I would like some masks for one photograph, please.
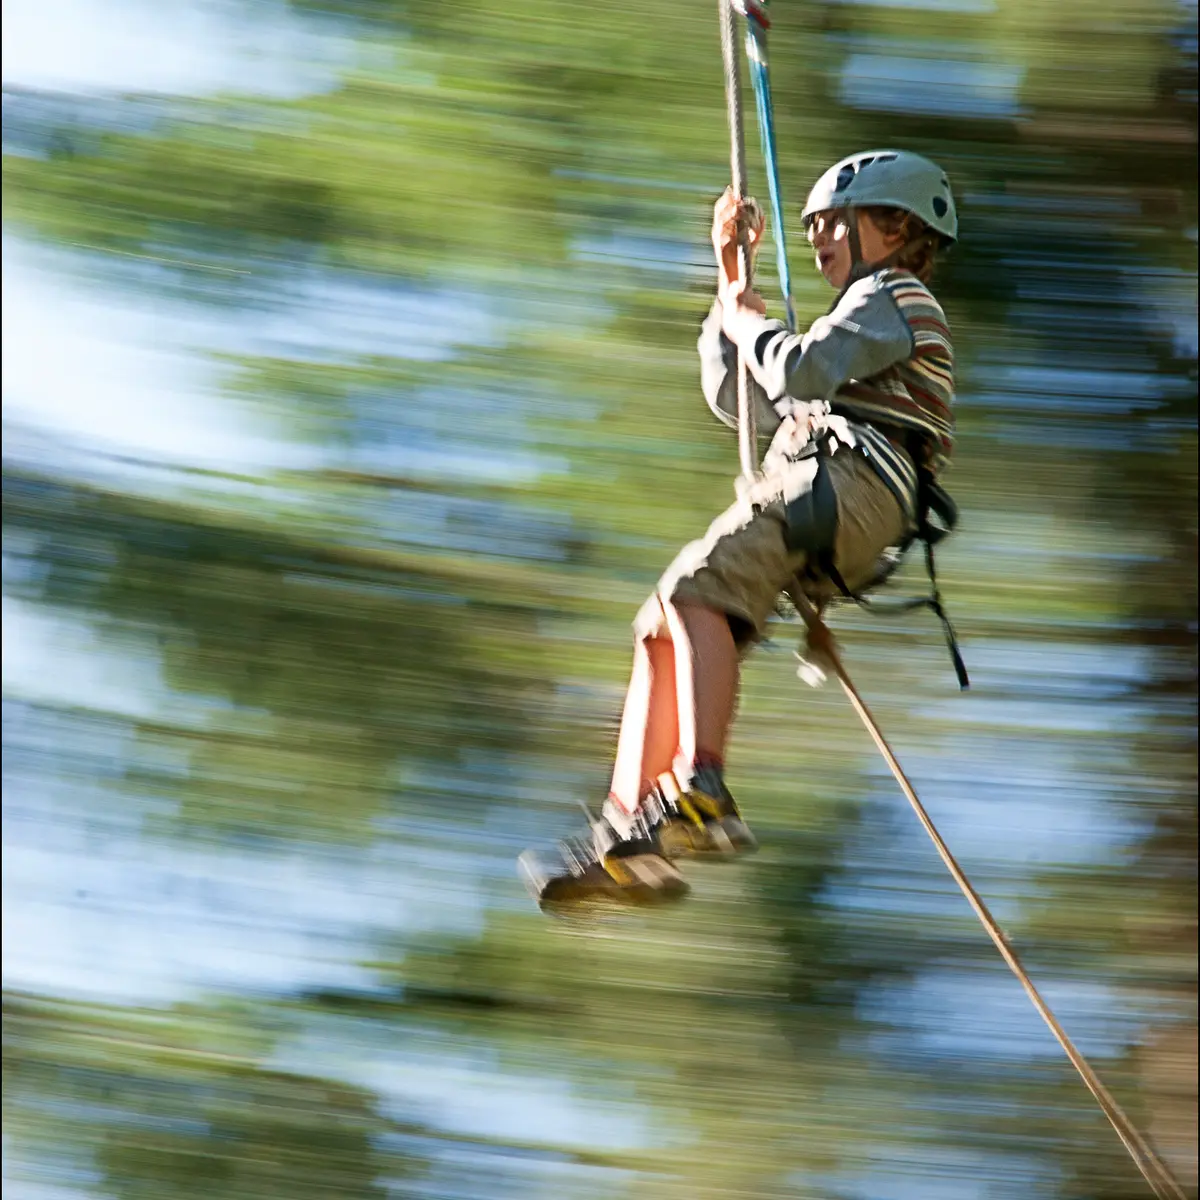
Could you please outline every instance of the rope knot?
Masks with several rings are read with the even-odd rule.
[[[766,11],[766,2],[759,3],[754,0],[730,0],[731,7],[738,13],[749,21],[753,21],[764,30],[770,29],[770,20]]]

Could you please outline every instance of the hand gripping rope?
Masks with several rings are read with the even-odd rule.
[[[1185,1192],[1139,1132],[1073,1042],[1038,991],[1008,939],[943,840],[845,668],[834,639],[819,611],[796,582],[786,590],[807,628],[807,660],[831,670],[839,682],[950,873],[1002,957],[1016,977],[1110,1123],[1158,1200],[1186,1200]],[[768,178],[780,283],[784,293],[789,327],[795,329],[778,175],[765,34],[770,25],[764,0],[718,0],[731,147],[732,184],[736,195],[744,199],[747,185],[736,38],[736,15],[741,15],[746,21],[746,49],[755,96],[761,142]],[[743,480],[750,482],[758,473],[757,441],[745,362],[739,356],[738,375],[739,453]],[[744,230],[739,245],[739,264],[748,287],[752,265]]]

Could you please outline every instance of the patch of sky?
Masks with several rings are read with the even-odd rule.
[[[47,92],[6,85],[2,95],[3,125],[0,141],[4,155],[45,158],[54,154],[80,156],[105,154],[105,135],[148,136],[175,124],[188,124],[191,138],[220,146],[245,146],[255,133],[267,131],[302,135],[311,121],[310,113],[248,99],[197,100],[190,97],[135,94],[86,94],[70,92]]]
[[[1127,393],[1103,391],[1090,393],[1084,390],[1063,390],[1064,379],[1055,380],[1048,380],[1045,390],[1037,388],[978,390],[971,393],[970,402],[977,407],[998,411],[1023,410],[1044,413],[1069,413],[1081,416],[1093,416],[1152,411],[1161,405],[1160,395],[1133,397]],[[1081,379],[1074,386],[1082,389],[1086,386]],[[1062,372],[1069,377],[1073,372]]]
[[[2,569],[3,592],[5,596],[33,591],[44,581],[47,567],[37,558],[42,541],[37,535],[14,527],[5,528],[3,536]]]
[[[822,1177],[820,1181],[805,1179],[804,1184],[819,1182],[843,1200],[1008,1200],[1017,1195],[1023,1200],[1047,1199],[1059,1193],[1060,1179],[1041,1162],[1024,1155],[989,1152],[976,1148],[966,1152],[939,1146],[906,1146],[900,1140],[876,1145],[863,1150],[867,1163],[859,1169]]]
[[[431,764],[424,773],[406,761],[403,778],[406,810],[377,819],[375,826],[381,834],[399,838],[403,843],[431,847],[453,845],[460,864],[485,891],[490,908],[528,914],[530,899],[513,866],[522,850],[578,831],[581,815],[578,797],[597,794],[597,784],[587,767],[566,771],[547,771],[536,758],[495,754],[469,765]]]
[[[27,481],[17,484],[15,472],[31,468],[49,475],[56,481],[70,480],[72,485],[120,488],[123,492],[185,502],[203,503],[214,509],[224,503],[244,511],[247,501],[252,501],[260,516],[279,511],[300,519],[317,515],[323,500],[317,491],[305,492],[294,487],[294,478],[275,484],[258,474],[243,475],[217,466],[194,466],[98,448],[85,439],[75,439],[50,431],[31,429],[6,420],[4,427],[4,461],[14,472],[7,487],[36,486]],[[43,479],[40,485],[49,488],[69,486]]]
[[[967,61],[882,55],[851,54],[843,65],[839,86],[839,99],[848,107],[872,110],[982,118],[1011,119],[1021,115],[1019,95],[1024,70],[1018,67]]]
[[[533,389],[527,394],[479,388],[348,388],[344,402],[326,401],[324,411],[284,391],[230,389],[234,364],[256,358],[337,366],[393,360],[430,364],[450,359],[461,349],[496,348],[518,326],[551,306],[551,296],[524,295],[514,302],[498,290],[432,289],[314,266],[295,267],[245,294],[232,310],[161,294],[163,268],[147,262],[113,274],[109,258],[42,247],[6,233],[4,244],[4,308],[4,402],[7,455],[16,461],[54,462],[58,474],[140,477],[142,486],[169,486],[168,470],[186,468],[214,473],[189,484],[237,497],[269,471],[329,468],[436,479],[461,478],[492,484],[525,481],[564,464],[533,452],[525,420],[560,402]],[[582,323],[596,314],[558,307],[558,322]],[[493,435],[502,422],[506,443],[499,454]]]
[[[1002,426],[980,431],[975,435],[981,439],[1017,446],[1032,446],[1043,450],[1054,449],[1066,452],[1100,452],[1116,454],[1140,451],[1148,448],[1138,443],[1141,435],[1124,429],[1103,429],[1078,420],[1055,420],[1042,414],[1029,417],[1009,417]]]
[[[1151,370],[1139,371],[1112,369],[1095,370],[1077,366],[1006,364],[990,362],[985,369],[997,377],[998,391],[1015,395],[1060,396],[1098,400],[1107,397],[1132,403],[1154,401],[1162,395],[1166,382]]]
[[[632,175],[575,168],[554,167],[551,173],[556,177],[583,181],[616,185],[621,189],[640,189],[675,192],[712,197],[713,191],[712,181],[708,179],[690,181],[675,177],[666,179],[640,175]]]
[[[265,464],[298,466],[312,456],[296,446],[286,449],[262,416],[229,403],[218,416],[212,397],[220,386],[214,365],[193,352],[195,343],[226,332],[198,312],[172,312],[148,296],[107,290],[97,281],[82,281],[62,273],[64,254],[45,253],[5,233],[3,241],[3,287],[10,302],[3,307],[3,399],[5,420],[65,433],[101,449],[129,451],[164,460],[234,469],[258,469]]]
[[[41,1180],[27,1178],[17,1172],[20,1168],[6,1168],[3,1177],[3,1193],[8,1200],[108,1200],[108,1195],[97,1190],[85,1189],[72,1184],[48,1183]],[[26,1169],[40,1171],[44,1168],[40,1165]],[[100,1173],[96,1172],[98,1185],[100,1181]]]
[[[147,134],[175,111],[175,106],[159,97],[103,97],[61,93],[45,93],[10,87],[6,80],[2,100],[3,123],[0,144],[4,155],[45,158],[54,153],[99,153],[101,135],[107,133]]]
[[[644,1149],[654,1144],[644,1111],[632,1100],[632,1092],[606,1100],[578,1098],[566,1081],[540,1074],[534,1061],[526,1071],[502,1061],[492,1047],[461,1036],[441,1035],[426,1026],[406,1032],[392,1024],[339,1016],[312,1015],[304,1032],[280,1045],[273,1061],[277,1069],[315,1074],[371,1090],[380,1096],[380,1110],[402,1123],[416,1116],[424,1123],[465,1135],[545,1145],[585,1145],[593,1149],[614,1151]]]
[[[361,965],[382,937],[429,929],[475,931],[482,901],[466,881],[451,898],[422,882],[430,866],[427,855],[393,843],[373,845],[350,860],[313,844],[277,852],[196,845],[182,848],[119,830],[104,832],[80,806],[96,811],[113,802],[112,793],[67,780],[58,788],[44,779],[4,790],[4,988],[119,1003],[168,1004],[218,991],[239,995],[280,996],[318,988],[363,990],[374,986],[374,974]]]
[[[822,0],[827,5],[866,6],[880,8],[894,8],[915,11],[978,14],[994,12],[997,7],[996,0]]]
[[[1197,322],[1197,278],[1195,273],[1181,270],[1133,268],[1122,271],[1125,287],[1134,293],[1140,303],[1172,331],[1175,352],[1182,358],[1194,361],[1200,348],[1200,329]]]
[[[1067,193],[1039,192],[1033,184],[1026,190],[981,193],[965,192],[961,198],[963,208],[981,212],[991,209],[1014,209],[1039,213],[1057,213],[1069,216],[1101,216],[1124,217],[1136,215],[1141,212],[1141,203],[1135,194],[1085,192],[1081,190]],[[1040,256],[1028,261],[1044,267],[1046,259]]]
[[[829,41],[847,51],[838,73],[837,89],[840,101],[850,107],[876,111],[888,111],[981,118],[1013,119],[1021,114],[1020,94],[1025,68],[1015,64],[998,63],[984,44],[949,42],[917,42],[907,39],[849,35],[829,37]]]
[[[476,929],[483,900],[465,879],[451,901],[421,881],[447,867],[432,850],[383,841],[348,855],[329,845],[178,844],[153,838],[142,828],[147,817],[167,810],[159,799],[139,800],[112,790],[130,754],[132,729],[122,718],[171,720],[192,704],[166,690],[157,653],[151,645],[115,647],[99,641],[84,622],[4,601],[3,977],[6,988],[126,1003],[169,1003],[215,990],[276,996],[314,987],[369,988],[375,978],[361,965],[379,938],[401,929]],[[190,713],[191,724],[203,724],[206,706]]]
[[[445,551],[517,558],[530,561],[564,561],[574,525],[569,517],[537,509],[526,510],[504,503],[425,493],[408,487],[401,489],[364,489],[364,495],[349,502],[349,507],[377,540]],[[486,469],[477,472],[475,482],[496,482],[500,477],[510,481],[519,464],[510,461],[490,475]]]
[[[925,755],[906,745],[903,752],[904,769],[917,784],[923,804],[956,854],[965,862],[996,872],[1027,874],[1047,866],[1065,867],[1122,861],[1129,845],[1142,830],[1120,804],[1125,795],[1120,777],[1101,778],[1084,768],[1079,753],[1067,749],[1059,742],[1034,743],[1018,735],[982,735],[973,730]],[[896,845],[903,845],[905,854],[926,857],[924,830],[909,816],[889,773],[882,766],[872,771],[877,783],[872,804],[892,811]]]
[[[615,232],[605,234],[596,233],[576,238],[572,250],[575,257],[584,262],[603,262],[611,265],[706,279],[713,274],[711,251],[707,255],[698,243],[644,234],[639,235]]]
[[[6,594],[3,598],[3,684],[5,700],[15,699],[34,704],[79,704],[132,719],[148,719],[169,709],[172,698],[164,683],[158,651],[149,635],[100,636],[94,624],[69,612],[62,612]]]
[[[450,356],[458,341],[496,345],[499,321],[488,302],[456,293],[439,293],[314,268],[297,273],[286,300],[272,293],[261,305],[230,312],[163,298],[140,287],[114,287],[108,275],[88,272],[95,260],[31,244],[4,234],[3,383],[5,420],[65,436],[98,450],[139,455],[167,464],[201,466],[237,473],[330,465],[335,448],[303,442],[284,411],[269,415],[260,399],[244,403],[221,393],[226,370],[212,355],[268,357],[339,364],[374,354],[429,362]]]
[[[1108,307],[1116,314],[1128,299],[1119,290],[1122,272],[1120,263],[1111,252],[1132,250],[1132,242],[1121,243],[1110,238],[1105,248],[1109,253],[1102,257],[1097,253],[1099,248],[1076,243],[1071,254],[1036,256],[1009,249],[1002,252],[1000,257],[1006,273],[1011,273],[1017,295],[1023,300],[1091,300],[1093,305]],[[1058,234],[1073,230],[1077,223],[1073,218],[1065,217],[1058,221],[1040,220],[1023,221],[1024,232],[1031,237],[1046,237],[1053,240]]]
[[[960,716],[961,723],[1002,729],[1053,732],[1061,734],[1114,734],[1119,731],[1143,727],[1152,718],[1137,698],[1130,698],[1123,703],[1113,700],[1101,703],[1083,698],[1068,699],[1064,694],[1047,697],[1007,695],[1002,697],[977,694]]]
[[[302,13],[280,0],[252,0],[251,4],[224,0],[190,0],[180,5],[160,6],[145,0],[123,0],[102,6],[87,0],[12,0],[4,5],[2,78],[5,86],[77,92],[137,92],[196,96],[235,92],[288,100],[328,89],[356,62],[358,50],[344,24]]]
[[[457,345],[494,346],[501,344],[501,299],[452,289],[432,289],[410,285],[396,279],[348,273],[316,266],[290,273],[286,281],[288,301],[270,305],[255,332],[264,352],[316,362],[349,362],[361,356],[392,356],[420,361],[437,361],[450,357]]]
[[[358,390],[349,400],[350,414],[342,434],[348,444],[342,462],[346,469],[368,473],[389,471],[421,478],[440,480],[462,475],[461,465],[453,456],[467,456],[467,447],[474,447],[469,457],[473,468],[466,477],[482,484],[532,481],[544,468],[563,469],[563,463],[553,463],[529,449],[528,419],[536,413],[537,401],[505,387],[490,388],[482,384],[469,388],[427,386],[395,391],[379,388]]]
[[[981,643],[972,657],[981,678],[1017,686],[1026,692],[1056,691],[1066,688],[1078,697],[1100,704],[1129,693],[1143,686],[1153,670],[1153,653],[1144,647],[1044,642],[1032,647],[1028,642],[1005,639],[991,639]]]
[[[927,969],[911,980],[875,985],[860,1002],[859,1012],[869,1020],[904,1027],[908,1036],[916,1039],[911,1049],[954,1060],[1024,1060],[1058,1058],[1063,1052],[1017,980],[997,958],[996,966],[976,966],[968,971]],[[1084,1055],[1097,1058],[1116,1057],[1130,1040],[1135,1040],[1152,1013],[1134,1008],[1127,993],[1095,981],[1057,978],[1028,964],[1035,976],[1038,989]]]
[[[104,1175],[96,1166],[90,1149],[77,1145],[57,1144],[53,1154],[30,1155],[6,1130],[3,1137],[2,1170],[2,1187],[5,1200],[108,1200],[109,1193],[103,1190]],[[10,1119],[15,1127],[20,1121],[25,1098],[17,1099],[15,1087],[9,1100],[9,1090],[6,1086],[6,1102],[13,1105],[6,1112],[6,1126]]]
[[[919,1148],[884,1142],[863,1153],[868,1163],[861,1169],[823,1177],[820,1181],[805,1179],[804,1184],[820,1182],[829,1188],[828,1193],[844,1200],[1014,1200],[1039,1200],[1060,1194],[1061,1181],[1044,1163],[1019,1153],[1007,1154],[980,1150],[956,1151],[926,1145]]]
[[[1112,343],[1100,337],[1084,318],[1072,323],[1070,348],[1065,347],[1056,364],[1029,361],[1006,364],[992,362],[974,374],[981,381],[988,375],[988,388],[967,388],[972,397],[986,396],[992,402],[1008,407],[1027,405],[1027,398],[1045,397],[1048,404],[1059,405],[1063,399],[1071,403],[1108,405],[1123,404],[1140,411],[1150,410],[1181,390],[1188,376],[1182,371],[1174,374],[1131,356],[1124,358],[1113,351]],[[1040,295],[1036,301],[1015,304],[1012,309],[1028,320],[1044,318],[1053,301]],[[1009,400],[994,399],[1007,394]]]

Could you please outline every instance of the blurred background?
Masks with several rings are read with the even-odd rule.
[[[714,279],[706,229],[728,162],[716,4],[356,0],[8,0],[3,15],[3,736],[4,1192],[15,1200],[643,1198],[654,1200],[1125,1200],[1150,1193],[960,897],[838,690],[810,691],[794,678],[796,629],[782,624],[749,669],[729,774],[765,848],[747,864],[693,871],[694,899],[666,915],[622,917],[580,933],[543,920],[518,885],[513,856],[578,825],[577,801],[603,798],[628,663],[630,619],[661,567],[731,499],[737,446],[701,402],[694,342]],[[963,241],[939,275],[960,358],[960,452],[948,480],[964,518],[938,562],[975,685],[960,697],[934,620],[836,615],[848,662],[938,823],[1072,1035],[1190,1190],[1196,1187],[1196,5],[1171,0],[776,0],[770,48],[800,316],[815,318],[830,300],[803,253],[797,214],[817,172],[853,149],[899,144],[943,163],[959,194]],[[767,253],[762,287],[780,312]]]

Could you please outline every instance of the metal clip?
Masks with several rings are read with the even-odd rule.
[[[826,672],[818,663],[806,658],[797,650],[796,655],[798,662],[797,675],[800,680],[814,688],[819,688],[824,685],[828,677]]]

